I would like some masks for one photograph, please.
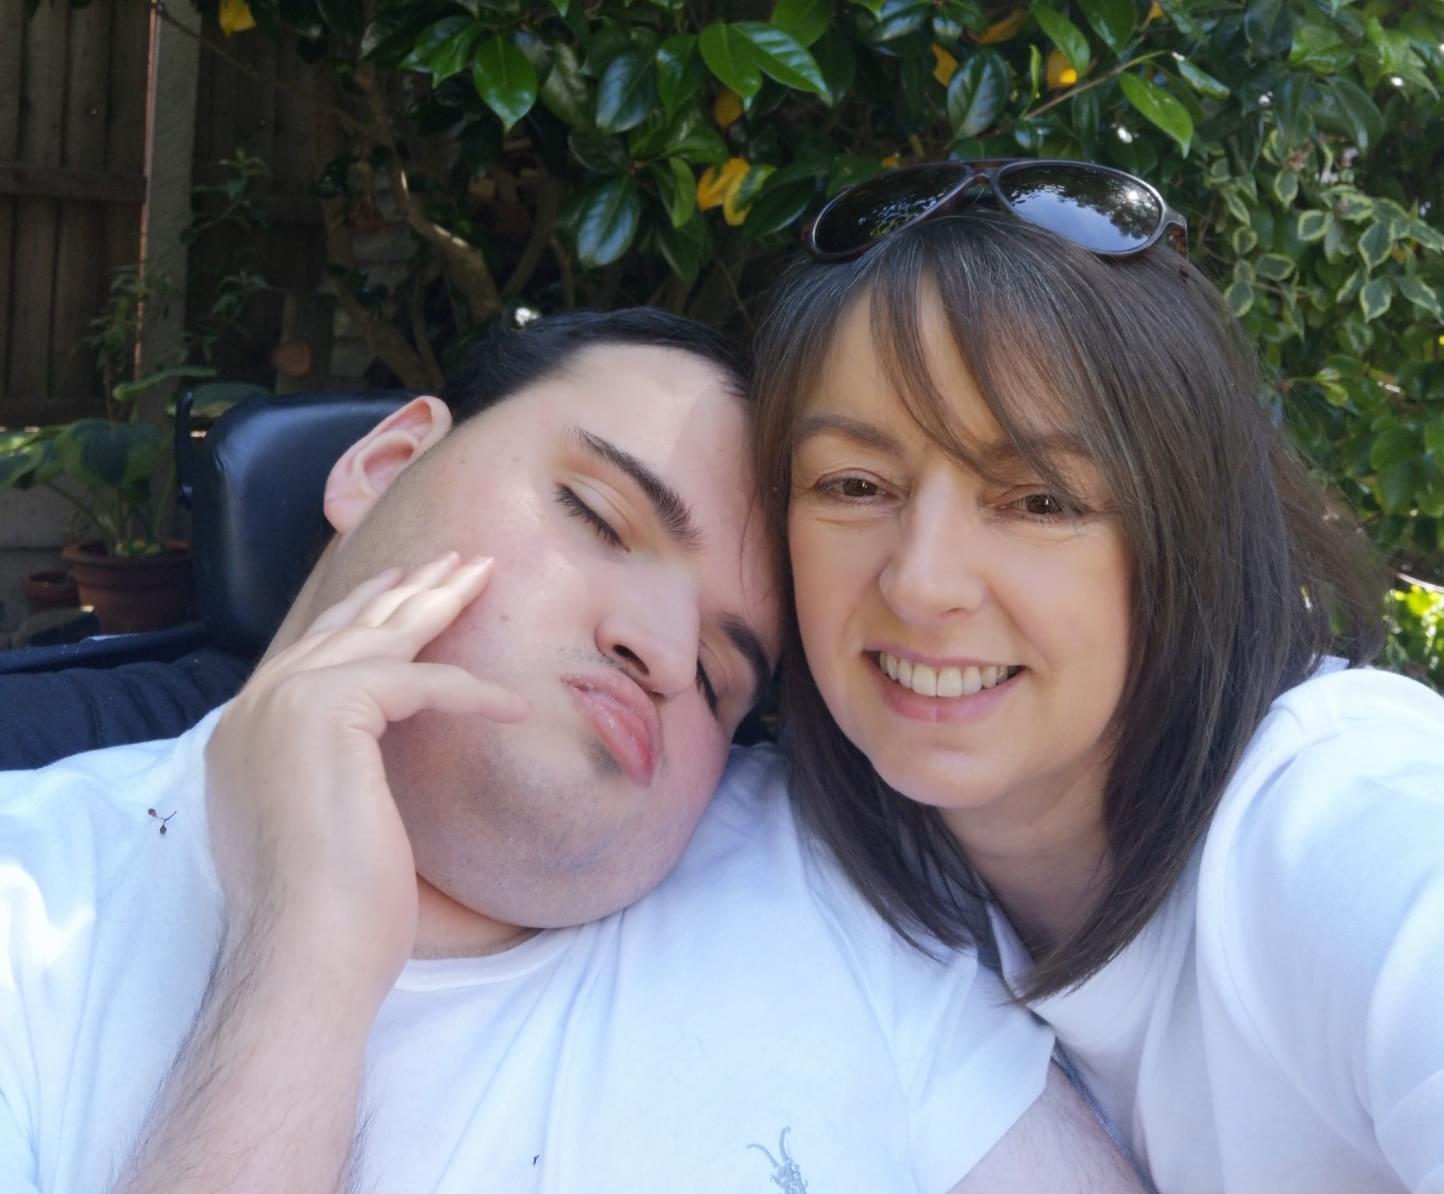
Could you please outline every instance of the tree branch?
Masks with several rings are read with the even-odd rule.
[[[370,137],[388,151],[387,166],[395,202],[401,215],[416,234],[437,248],[449,280],[463,295],[472,322],[481,324],[497,315],[502,309],[501,297],[482,253],[477,247],[427,218],[412,199],[409,186],[373,67],[368,64],[357,69],[354,78],[365,97],[371,119]]]
[[[538,184],[535,208],[535,217],[528,241],[502,292],[505,297],[513,297],[524,289],[540,261],[555,230],[561,203],[562,187],[558,180],[544,173]]]

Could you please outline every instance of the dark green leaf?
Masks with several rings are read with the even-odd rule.
[[[832,22],[832,6],[829,0],[777,0],[771,16],[771,23],[787,32],[801,45],[810,46],[826,33]]]
[[[1292,275],[1295,269],[1295,262],[1280,254],[1262,254],[1254,263],[1257,276],[1273,281],[1282,281]]]
[[[1326,211],[1308,210],[1299,213],[1296,224],[1296,235],[1301,242],[1312,243],[1323,239],[1332,223],[1332,214]]]
[[[706,69],[697,48],[697,37],[691,34],[679,34],[666,39],[659,48],[656,55],[658,93],[663,107],[670,117],[699,90],[706,77]]]
[[[844,96],[853,89],[857,66],[853,40],[844,29],[834,27],[812,47],[812,51],[822,73],[830,94],[834,96]]]
[[[1299,178],[1297,173],[1291,170],[1282,170],[1274,177],[1272,189],[1275,197],[1282,207],[1288,208],[1292,206],[1298,194],[1299,186]]]
[[[810,92],[826,98],[828,94],[821,72],[814,58],[792,35],[775,26],[760,22],[735,22],[731,27],[751,43],[753,60],[761,71],[776,81],[795,90]]]
[[[1425,311],[1436,320],[1444,321],[1444,313],[1437,294],[1433,288],[1418,278],[1410,275],[1400,275],[1395,280],[1399,290],[1411,303]]]
[[[1394,464],[1412,459],[1420,453],[1420,445],[1414,433],[1406,427],[1393,426],[1382,430],[1375,439],[1370,449],[1369,462],[1371,467],[1378,469]]]
[[[1285,148],[1300,144],[1308,138],[1313,129],[1313,114],[1311,108],[1316,86],[1306,78],[1289,75],[1274,88],[1272,95],[1272,110]]]
[[[1186,155],[1194,131],[1192,119],[1184,106],[1164,89],[1137,75],[1124,73],[1118,80],[1126,98],[1144,117],[1168,134]]]
[[[1379,471],[1377,482],[1377,490],[1380,506],[1388,513],[1406,514],[1413,508],[1416,483],[1416,461],[1409,459],[1390,464]]]
[[[1359,300],[1366,322],[1370,322],[1387,312],[1392,302],[1392,285],[1388,278],[1377,278],[1368,282],[1360,292]]]
[[[698,43],[703,61],[716,78],[736,93],[746,102],[755,97],[762,84],[761,72],[755,60],[752,42],[731,26],[723,22],[715,22],[702,31]]]
[[[719,164],[726,161],[730,155],[725,141],[717,130],[707,123],[701,112],[693,105],[681,110],[669,121],[654,128],[650,122],[633,135],[632,156],[642,159],[661,157],[681,157],[694,164]]]
[[[807,210],[817,193],[817,177],[808,169],[794,165],[779,170],[772,176],[760,197],[753,203],[744,226],[744,237],[754,240],[779,232],[796,222]]]
[[[1369,95],[1349,79],[1336,77],[1325,83],[1325,93],[1331,101],[1320,110],[1319,116],[1331,116],[1354,141],[1355,145],[1362,151],[1366,151],[1382,136],[1384,129],[1383,116]]]
[[[692,218],[680,228],[675,229],[665,225],[657,229],[658,246],[674,272],[690,284],[695,282],[702,267],[711,251],[712,244],[710,231],[700,212],[695,212]]]
[[[1009,91],[1008,66],[998,53],[990,49],[979,49],[967,58],[954,73],[947,90],[947,110],[955,139],[976,137],[993,127],[1006,105]]]
[[[448,44],[458,35],[474,27],[474,22],[469,16],[456,15],[444,18],[422,31],[416,39],[410,51],[400,64],[401,69],[429,72],[435,78],[446,77],[436,75],[431,62],[439,55],[444,55]]]
[[[553,48],[552,66],[540,91],[540,99],[544,105],[566,124],[574,128],[584,128],[590,125],[593,106],[586,79],[582,76],[580,62],[574,49],[566,43],[557,43]]]
[[[1386,260],[1393,246],[1394,239],[1387,224],[1379,221],[1368,228],[1358,242],[1358,248],[1360,255],[1370,270],[1376,268]]]
[[[1049,38],[1068,59],[1080,77],[1086,73],[1091,63],[1091,54],[1086,36],[1079,27],[1057,10],[1046,4],[1035,4],[1032,9],[1032,15]]]
[[[609,264],[622,256],[631,245],[637,233],[641,214],[641,197],[634,181],[629,175],[622,175],[594,186],[583,197],[577,214],[576,231],[578,259],[584,267],[597,267]]]
[[[884,45],[902,40],[923,29],[932,16],[932,7],[924,0],[885,0],[876,10],[877,24],[868,32],[868,40],[875,44]]]
[[[696,180],[688,164],[680,158],[670,158],[664,163],[655,163],[648,169],[657,184],[659,194],[673,227],[679,227],[688,221],[696,209]]]
[[[482,100],[500,119],[505,129],[510,130],[531,108],[537,99],[538,81],[535,69],[527,58],[512,41],[500,34],[481,40],[477,47],[473,70],[473,82]]]
[[[1253,250],[1258,243],[1258,237],[1252,226],[1243,225],[1234,229],[1230,239],[1231,244],[1236,255],[1241,257],[1245,256]]]
[[[1249,0],[1243,21],[1245,37],[1257,57],[1264,58],[1281,57],[1288,54],[1293,40],[1294,17],[1291,8],[1282,0]]]
[[[173,366],[147,374],[130,382],[119,383],[112,388],[111,398],[118,403],[128,403],[157,387],[173,381],[210,379],[216,376],[216,370],[208,366],[192,365]]]
[[[1211,75],[1196,66],[1185,57],[1177,61],[1176,65],[1181,76],[1200,94],[1213,99],[1228,99],[1231,94],[1227,86]]]
[[[629,163],[626,147],[619,137],[608,136],[586,129],[576,129],[568,138],[568,143],[574,156],[587,169],[598,174],[613,174],[625,171]]]
[[[1225,293],[1225,299],[1234,315],[1239,318],[1243,318],[1252,307],[1255,301],[1255,292],[1253,287],[1248,281],[1241,279],[1229,286]]]
[[[1289,64],[1325,76],[1331,76],[1351,66],[1356,61],[1356,52],[1342,40],[1334,29],[1315,19],[1306,19],[1296,30],[1288,60]]]
[[[595,117],[597,128],[606,133],[623,132],[640,124],[652,110],[657,101],[656,78],[652,54],[634,50],[619,55],[609,62],[598,82]]]
[[[1132,0],[1079,0],[1085,17],[1103,42],[1116,54],[1120,53],[1133,37],[1137,19],[1137,10]]]
[[[473,48],[484,32],[479,23],[474,22],[459,30],[437,49],[436,53],[430,57],[427,64],[434,83],[461,73],[470,65]]]
[[[28,487],[43,458],[42,448],[34,444],[27,444],[18,448],[0,449],[0,490],[11,488],[23,489]]]
[[[110,489],[142,483],[151,476],[167,444],[167,438],[160,428],[150,423],[136,422],[117,423],[105,420],[90,419],[71,423],[57,439],[56,446],[64,472],[88,487]]]

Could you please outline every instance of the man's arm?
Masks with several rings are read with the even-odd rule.
[[[1043,1094],[954,1189],[951,1194],[1115,1194],[1144,1194],[1149,1189],[1105,1132],[1097,1118],[1057,1065],[1052,1065]]]
[[[264,662],[218,723],[206,750],[207,803],[212,850],[225,904],[225,932],[203,1005],[148,1118],[140,1144],[116,1187],[116,1194],[220,1194],[224,1191],[327,1194],[344,1189],[351,1169],[366,1045],[374,1019],[416,941],[417,881],[410,845],[386,779],[378,742],[387,725],[426,709],[515,722],[527,711],[520,699],[454,666],[415,661],[416,654],[483,591],[488,570],[450,555],[401,577],[393,572],[368,582],[321,616],[303,637]]]

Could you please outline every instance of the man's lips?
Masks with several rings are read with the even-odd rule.
[[[579,706],[590,720],[600,740],[621,769],[628,777],[641,786],[650,784],[655,769],[661,741],[660,720],[653,702],[635,682],[619,671],[600,671],[564,676],[563,681],[571,690]]]

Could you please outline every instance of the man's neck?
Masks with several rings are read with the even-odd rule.
[[[482,915],[458,903],[418,876],[418,916],[416,942],[412,954],[416,958],[475,957],[503,952],[534,936],[538,930],[505,924]]]

